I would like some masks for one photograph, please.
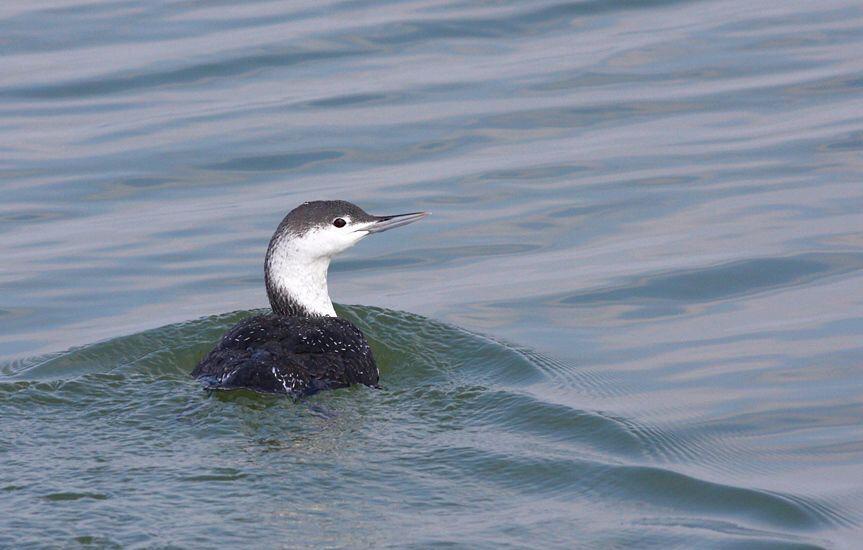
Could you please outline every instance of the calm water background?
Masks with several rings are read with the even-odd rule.
[[[857,0],[825,1],[333,2],[171,2],[90,0],[12,1],[0,8],[0,545],[211,546],[222,543],[288,546],[553,546],[667,548],[861,547],[863,507],[863,8]],[[286,210],[312,198],[347,198],[376,213],[432,210],[424,222],[365,241],[332,267],[330,289],[342,312],[367,332],[381,364],[384,389],[352,388],[298,402],[240,392],[208,396],[186,374],[226,327],[266,303],[261,270],[266,242]]]

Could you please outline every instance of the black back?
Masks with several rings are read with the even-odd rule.
[[[289,394],[294,396],[309,395],[321,390],[346,387],[356,383],[376,386],[379,375],[371,350],[361,331],[349,321],[335,317],[301,317],[271,314],[251,317],[240,322],[224,335],[216,347],[197,365],[192,374],[212,389],[250,388],[257,391]]]

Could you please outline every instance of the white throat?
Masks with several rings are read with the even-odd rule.
[[[303,308],[307,314],[315,316],[337,316],[327,289],[327,274],[331,257],[318,255],[311,243],[304,239],[282,235],[274,238],[267,255],[266,266],[267,288],[271,304],[275,312],[286,315],[290,314],[294,315],[304,313],[291,311],[296,306]]]

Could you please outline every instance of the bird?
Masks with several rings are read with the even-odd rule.
[[[259,392],[283,394],[295,397],[308,396],[323,390],[347,387],[357,383],[378,388],[379,371],[368,342],[359,328],[349,321],[337,316],[328,292],[327,281],[328,268],[333,257],[351,247],[366,236],[409,224],[428,216],[427,212],[382,216],[371,215],[356,205],[343,200],[320,200],[303,203],[289,212],[278,226],[269,243],[264,262],[264,281],[272,313],[247,317],[228,330],[216,345],[197,365],[191,374],[208,389],[221,390],[244,388]]]

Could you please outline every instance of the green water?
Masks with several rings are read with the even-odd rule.
[[[654,543],[673,544],[688,540],[672,528],[700,523],[709,514],[715,543],[726,533],[747,546],[763,539],[805,542],[805,537],[779,532],[809,532],[849,522],[825,505],[793,495],[704,480],[649,463],[670,445],[682,445],[673,432],[602,410],[573,408],[547,399],[557,391],[622,390],[600,373],[570,367],[533,352],[411,314],[362,306],[339,310],[369,335],[386,384],[379,390],[357,387],[298,401],[241,391],[204,394],[187,370],[226,329],[249,312],[222,315],[148,331],[16,366],[0,388],[5,413],[4,432],[15,435],[2,476],[4,500],[16,519],[5,533],[10,542],[56,540],[155,545],[221,543],[300,546],[456,543],[487,546],[504,537],[509,544],[544,545],[570,540],[605,545],[607,535],[572,522],[581,508],[613,518],[641,512],[647,504],[667,518],[642,519],[638,528],[616,529],[612,540],[635,543],[651,532]]]
[[[719,0],[475,2],[219,2],[24,0],[0,4],[0,547],[252,547],[859,548],[863,530],[863,59],[863,7],[851,0],[812,2]],[[431,210],[422,222],[365,240],[332,264],[329,287],[337,307],[368,335],[381,369],[381,389],[348,388],[297,401],[247,392],[206,392],[187,374],[229,326],[266,306],[261,269],[267,242],[282,216],[300,201],[329,198],[349,199],[375,214]]]

